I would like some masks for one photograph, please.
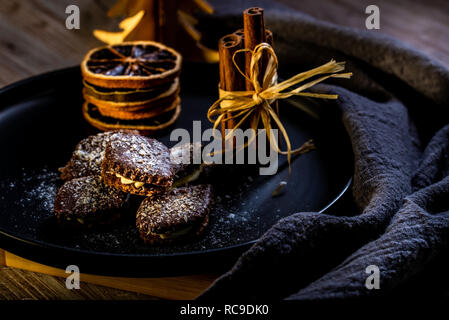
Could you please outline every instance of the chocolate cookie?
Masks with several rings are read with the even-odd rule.
[[[61,187],[56,196],[54,206],[54,212],[59,222],[66,224],[90,227],[94,225],[109,223],[119,218],[121,209],[125,207],[127,198],[127,194],[113,188],[105,185],[100,176],[91,176],[87,177],[76,178],[67,182]]]
[[[202,164],[194,164],[194,153],[199,153],[199,157],[201,154],[202,146],[200,142],[192,144],[193,143],[188,143],[178,146],[172,147],[170,150],[170,157],[175,173],[174,182],[172,188],[181,186],[191,182],[199,178],[203,168]]]
[[[59,169],[61,173],[61,178],[64,180],[70,180],[75,178],[84,177],[101,174],[101,166],[104,156],[106,145],[111,139],[111,138],[117,131],[101,133],[90,136],[87,138],[82,140],[76,147],[69,162],[64,167]],[[129,133],[138,134],[136,130]]]
[[[138,210],[136,224],[141,237],[145,242],[150,244],[157,243],[166,243],[200,234],[208,224],[209,218],[209,212],[212,199],[211,185],[197,185],[195,186],[183,187],[170,190],[163,194],[152,199],[146,198],[141,204]]]
[[[105,183],[120,190],[134,194],[146,196],[151,196],[156,193],[160,193],[172,185],[173,181],[174,173],[172,165],[170,161],[170,153],[167,147],[157,140],[135,135],[128,135],[119,133],[107,144],[101,174]]]

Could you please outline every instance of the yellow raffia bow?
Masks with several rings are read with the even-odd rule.
[[[304,151],[304,146],[296,149],[292,150],[288,135],[277,114],[273,109],[270,104],[278,99],[286,99],[292,96],[303,96],[316,98],[337,99],[339,95],[304,92],[303,91],[329,78],[350,78],[353,73],[337,73],[344,70],[344,62],[336,62],[334,59],[319,67],[298,74],[284,81],[277,83],[277,75],[278,59],[272,47],[266,43],[261,43],[255,47],[252,51],[248,49],[242,49],[235,52],[233,56],[233,63],[241,74],[252,83],[254,90],[246,91],[226,91],[219,89],[220,93],[220,97],[209,109],[207,115],[208,119],[214,124],[213,128],[216,129],[223,120],[239,118],[238,122],[230,132],[225,136],[225,142],[232,138],[235,130],[241,126],[244,121],[248,119],[251,128],[257,132],[259,122],[261,119],[268,138],[273,147],[277,152],[288,156],[288,162],[290,163],[291,155]],[[274,139],[270,140],[271,118],[273,119],[284,137],[287,147],[287,151],[281,151]],[[235,60],[236,54],[242,52],[250,52],[251,56],[249,77],[241,70]],[[264,51],[269,56],[265,73],[262,79],[262,86],[259,82],[259,61],[264,55]],[[323,74],[328,74],[314,80],[307,82],[292,90],[286,92],[284,91],[312,77]]]

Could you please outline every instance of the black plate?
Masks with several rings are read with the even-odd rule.
[[[208,271],[226,268],[264,232],[280,218],[301,211],[324,211],[348,189],[352,174],[352,153],[348,138],[335,112],[326,112],[327,117],[317,120],[286,102],[281,103],[281,118],[295,147],[313,137],[318,149],[294,160],[287,188],[281,196],[272,197],[271,193],[287,175],[288,166],[284,157],[279,159],[279,173],[274,176],[258,176],[256,171],[241,166],[225,167],[209,171],[203,179],[209,182],[214,181],[215,201],[209,225],[203,237],[186,243],[170,246],[145,246],[139,239],[134,223],[134,212],[121,223],[102,230],[72,233],[60,229],[52,217],[53,198],[61,183],[57,174],[57,168],[64,165],[79,140],[97,131],[85,122],[81,114],[81,82],[79,68],[75,67],[34,77],[11,85],[0,91],[0,246],[16,254],[42,263],[64,268],[72,264],[78,265],[82,272],[108,275],[139,276],[156,276]],[[212,127],[205,117],[207,109],[216,98],[217,88],[217,67],[203,64],[185,64],[182,77],[182,113],[175,126],[156,137],[168,145],[177,143],[168,141],[170,130],[176,127],[192,130],[192,121],[201,120],[203,129]]]

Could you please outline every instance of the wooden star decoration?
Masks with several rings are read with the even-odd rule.
[[[217,51],[206,47],[200,43],[201,33],[194,26],[199,22],[191,13],[199,10],[200,11],[209,14],[213,14],[213,9],[210,4],[203,0],[119,0],[115,4],[108,12],[109,17],[114,18],[122,16],[126,17],[120,22],[119,27],[122,31],[116,32],[101,30],[94,30],[93,35],[101,41],[108,44],[115,44],[127,41],[144,40],[152,40],[160,42],[173,47],[180,51],[187,60],[195,61],[218,62],[218,55]]]

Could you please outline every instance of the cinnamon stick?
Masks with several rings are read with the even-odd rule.
[[[238,71],[233,62],[233,57],[235,52],[243,48],[243,44],[242,37],[235,34],[231,34],[225,36],[219,40],[218,50],[219,54],[219,63],[220,85],[220,89],[227,91],[240,91],[245,90],[245,79]],[[232,119],[226,119],[226,115],[225,118],[222,122],[221,127],[222,136],[225,137],[225,129],[232,129],[235,125],[235,121]],[[235,61],[243,71],[244,69],[244,59],[242,59],[242,55],[235,55]],[[222,148],[225,148],[224,143]]]
[[[219,40],[219,57],[220,79],[220,85],[221,89],[228,91],[239,91],[244,89],[244,78],[238,71],[233,62],[233,56],[236,51],[242,49],[243,45],[242,38],[235,34],[231,34],[223,37]],[[237,54],[235,58],[236,61],[241,69],[243,65],[241,55]]]
[[[265,36],[265,30],[263,12],[265,11],[261,8],[257,7],[247,8],[243,13],[244,30],[244,41],[245,49],[253,50],[257,45],[261,43],[266,41]],[[248,52],[245,59],[245,66],[246,74],[249,75],[250,66],[251,58],[251,54]],[[263,64],[263,58],[260,67],[260,77],[259,82],[261,82],[264,73]],[[246,90],[254,90],[252,83],[246,79]]]
[[[234,32],[232,33],[234,34],[241,37],[243,40],[244,38],[244,31],[243,29],[239,29]]]
[[[245,10],[243,14],[244,18],[244,29],[243,27],[245,48],[252,50],[258,45],[263,42],[265,42],[273,46],[273,35],[271,31],[265,28],[263,12],[265,11],[259,7],[253,7]],[[269,58],[268,54],[264,53],[259,63],[259,83],[263,86],[263,79],[267,65],[268,65]],[[250,75],[251,53],[247,52],[245,56],[245,72],[249,77]],[[254,90],[251,81],[246,80],[246,90]],[[278,102],[276,100],[274,107],[277,114],[279,114]]]
[[[265,42],[269,44],[269,45],[273,47],[273,34],[270,29],[265,29]]]
[[[270,46],[274,48],[274,46],[273,33],[268,29],[265,30],[265,35],[266,41]],[[275,102],[275,106],[274,108],[277,114],[279,115],[279,105],[277,99]],[[268,63],[268,61],[264,62],[267,63]],[[281,138],[279,137],[278,137],[279,139]]]

